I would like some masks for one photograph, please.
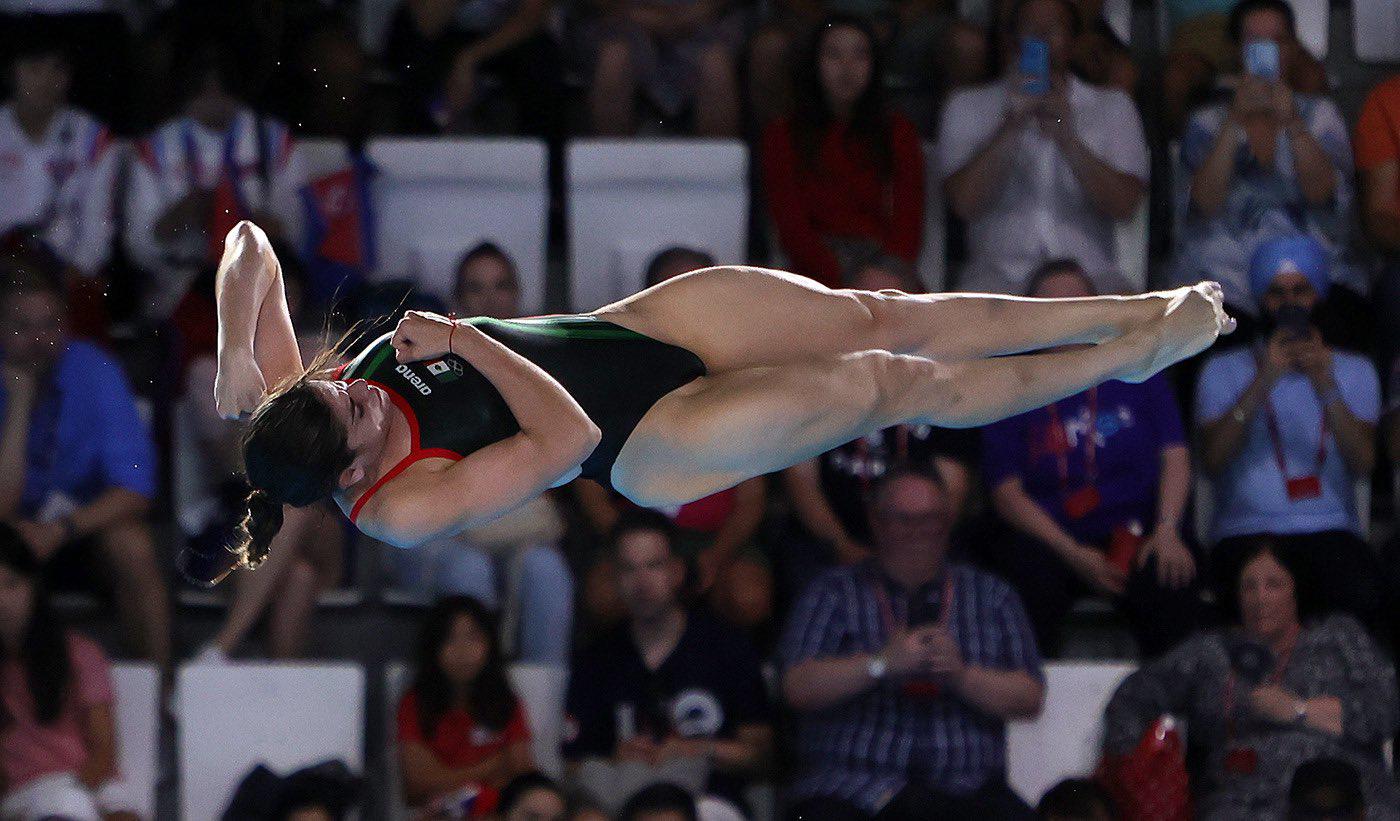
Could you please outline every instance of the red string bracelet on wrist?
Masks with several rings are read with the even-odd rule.
[[[450,354],[456,354],[452,347],[452,341],[457,325],[457,317],[455,313],[449,313],[450,327],[449,333],[448,352]]]

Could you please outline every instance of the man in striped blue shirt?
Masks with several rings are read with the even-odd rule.
[[[888,472],[869,498],[876,555],[862,564],[833,569],[814,582],[797,606],[782,641],[784,697],[798,713],[797,775],[791,786],[791,819],[831,821],[944,818],[965,812],[997,819],[1035,818],[1032,810],[1009,789],[1005,776],[1005,721],[1036,716],[1043,705],[1044,681],[1033,632],[1016,593],[1000,579],[946,560],[951,513],[944,488],[928,473],[899,467]]]

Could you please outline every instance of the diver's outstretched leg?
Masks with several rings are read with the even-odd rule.
[[[613,484],[640,505],[675,504],[699,498],[753,476],[788,467],[872,431],[903,422],[922,422],[951,427],[973,427],[1037,408],[1111,379],[1138,381],[1207,347],[1227,324],[1217,305],[1199,295],[1179,301],[1171,312],[1120,337],[1092,347],[1013,357],[944,363],[917,356],[870,351],[792,365],[750,368],[707,376],[662,398],[646,415],[624,445],[614,468]]]
[[[978,294],[908,294],[898,291],[833,290],[806,278],[775,270],[738,266],[724,266],[699,270],[672,279],[594,312],[616,323],[696,353],[712,372],[835,357],[868,350],[884,350],[951,362],[1040,349],[1064,344],[1101,342],[1162,317],[1170,301],[1188,289],[1130,297],[1115,296],[1060,299],[1046,299]]]

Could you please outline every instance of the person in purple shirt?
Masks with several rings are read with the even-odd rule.
[[[76,576],[86,582],[110,578],[118,609],[141,654],[165,668],[169,659],[170,616],[164,576],[157,568],[152,534],[144,518],[156,491],[156,453],[150,433],[139,416],[125,374],[109,355],[90,343],[68,337],[65,326],[65,299],[60,285],[38,268],[19,267],[6,271],[5,286],[0,295],[0,441],[0,518],[11,520],[51,581],[63,586]]]
[[[1180,531],[1190,484],[1190,463],[1177,401],[1165,378],[1160,374],[1139,385],[1110,381],[1046,407],[1003,420],[983,428],[984,473],[997,514],[1012,532],[990,540],[983,553],[989,564],[1016,587],[1034,624],[1040,649],[1050,656],[1058,650],[1061,622],[1076,599],[1091,594],[1109,595],[1128,617],[1142,652],[1152,657],[1170,648],[1195,627],[1198,613],[1197,562]],[[1047,262],[1031,274],[1031,296],[1092,296],[1094,286],[1076,261],[1064,259]]]

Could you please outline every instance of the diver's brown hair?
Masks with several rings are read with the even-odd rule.
[[[336,489],[339,475],[350,465],[353,456],[347,444],[345,427],[311,386],[312,382],[333,378],[337,361],[363,336],[358,325],[346,331],[334,345],[329,345],[299,374],[276,386],[253,413],[242,441],[244,467],[251,490],[247,498],[247,512],[239,525],[232,550],[245,568],[254,568],[267,557],[271,543],[283,524],[283,505],[305,507],[330,496]]]

